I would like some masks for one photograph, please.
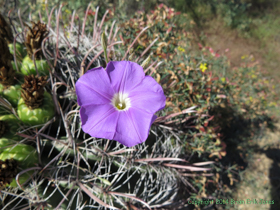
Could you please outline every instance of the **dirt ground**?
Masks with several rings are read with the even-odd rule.
[[[256,39],[242,37],[237,30],[232,30],[223,26],[219,20],[213,20],[207,23],[203,31],[206,36],[205,42],[207,46],[211,46],[214,50],[220,54],[225,54],[230,60],[233,67],[239,65],[241,61],[241,57],[245,55],[253,55],[256,61],[258,61],[262,70],[264,74],[276,79],[275,83],[280,81],[280,68],[279,70],[280,60],[274,55],[279,55],[278,58],[280,57],[280,36],[276,35],[271,37],[269,44],[265,44]],[[227,48],[229,52],[225,52]]]
[[[262,210],[266,209],[271,210],[278,210],[280,206],[280,145],[276,143],[280,141],[280,134],[279,130],[280,126],[278,123],[278,130],[274,132],[267,131],[266,135],[257,142],[261,150],[255,153],[251,159],[247,168],[241,175],[241,181],[238,185],[236,190],[234,200],[245,200],[245,204],[235,204],[235,209]],[[254,200],[256,198],[257,204],[247,202],[247,199]]]

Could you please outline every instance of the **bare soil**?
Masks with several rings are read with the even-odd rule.
[[[225,54],[229,59],[233,67],[239,65],[241,61],[241,57],[245,55],[249,56],[253,56],[259,63],[262,71],[265,75],[270,76],[275,79],[278,84],[280,77],[280,68],[279,70],[280,62],[280,36],[272,36],[270,40],[265,44],[259,40],[255,38],[246,38],[241,36],[237,30],[233,30],[224,26],[221,20],[215,19],[208,22],[204,28],[203,31],[206,36],[205,42],[207,46],[211,46],[214,50],[220,54]],[[229,52],[225,52],[227,48]]]

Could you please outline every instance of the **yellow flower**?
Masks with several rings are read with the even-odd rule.
[[[201,71],[204,72],[207,70],[207,63],[201,63],[200,66]]]
[[[245,55],[241,56],[241,59],[244,59],[248,57],[248,55]]]
[[[271,102],[270,101],[269,106],[276,106],[278,104],[275,102]]]
[[[66,32],[66,36],[69,40],[70,36],[70,33],[68,32]]]
[[[42,5],[42,10],[43,10],[47,9],[45,8],[48,7],[48,5],[47,1],[43,0],[41,0],[41,5],[42,3],[41,7]]]
[[[65,9],[65,12],[69,14],[71,14],[71,11],[67,9]]]
[[[184,52],[185,52],[185,49],[179,46],[178,49],[179,51]]]
[[[222,76],[221,80],[223,83],[227,80],[223,77]]]

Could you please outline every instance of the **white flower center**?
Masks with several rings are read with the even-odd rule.
[[[128,99],[128,94],[120,93],[115,93],[113,99],[112,98],[111,103],[115,108],[116,110],[120,111],[124,111],[128,110],[131,106],[131,103],[129,97]]]

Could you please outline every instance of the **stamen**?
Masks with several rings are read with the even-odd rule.
[[[113,98],[111,102],[111,104],[117,109],[115,110],[121,111],[125,111],[129,109],[131,105],[130,103],[130,99],[129,99],[127,94],[120,93],[116,93]]]

